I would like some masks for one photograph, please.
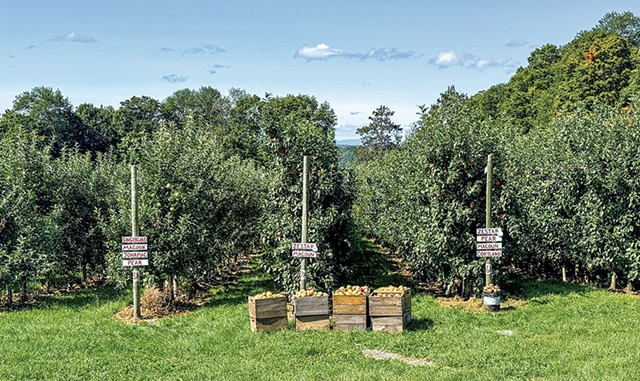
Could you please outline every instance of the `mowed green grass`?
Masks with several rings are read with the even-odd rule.
[[[640,380],[640,298],[577,286],[546,283],[532,283],[522,286],[521,294],[528,298],[526,307],[494,313],[470,313],[459,309],[441,306],[429,295],[414,295],[412,309],[414,320],[411,331],[400,334],[376,332],[297,332],[291,329],[274,333],[255,333],[250,331],[246,295],[268,289],[269,280],[246,277],[234,285],[218,289],[209,304],[191,313],[150,323],[125,323],[114,319],[114,314],[129,302],[128,292],[118,292],[105,288],[83,291],[50,299],[37,308],[0,314],[0,380],[509,380]],[[425,358],[433,361],[433,366],[412,366],[397,360],[377,360],[363,356],[363,349],[382,350],[413,358]],[[511,336],[498,334],[501,329],[513,331]]]

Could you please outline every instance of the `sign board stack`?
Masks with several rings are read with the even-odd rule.
[[[259,299],[258,299],[253,296],[248,296],[248,304],[251,328],[252,331],[261,331],[265,332],[286,329],[288,325],[287,310],[287,299],[286,295],[279,295],[281,296]]]
[[[316,243],[293,243],[291,248],[292,248],[292,257],[309,258],[316,258],[318,249]]]
[[[476,228],[477,242],[476,253],[478,257],[502,257],[502,241],[503,233],[501,228]]]
[[[147,236],[138,236],[136,237],[122,237],[122,243],[121,248],[122,252],[123,266],[128,267],[148,266],[149,262],[148,257],[148,251]]]
[[[401,332],[407,329],[408,325],[411,320],[411,290],[407,288],[400,291],[385,291],[375,290],[369,297],[369,313],[371,320],[371,326],[374,331],[383,331],[395,333]]]
[[[311,330],[329,330],[330,326],[329,317],[329,304],[328,295],[321,296],[308,296],[294,299],[293,302],[294,315],[296,319],[296,331]]]

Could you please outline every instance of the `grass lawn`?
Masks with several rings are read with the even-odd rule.
[[[382,380],[640,380],[640,334],[637,328],[640,317],[640,298],[577,286],[548,283],[527,283],[520,293],[526,297],[527,306],[498,313],[471,313],[460,309],[440,306],[432,296],[416,294],[412,303],[414,320],[411,331],[400,334],[376,332],[296,332],[292,329],[273,333],[254,333],[249,330],[246,296],[270,288],[268,279],[248,276],[231,285],[213,291],[215,295],[208,305],[191,313],[150,323],[125,323],[114,319],[114,313],[129,303],[129,294],[105,288],[82,291],[49,299],[36,308],[21,311],[0,313],[0,380]],[[412,358],[427,359],[433,362],[433,366],[413,366],[397,360],[377,360],[363,355],[368,350],[381,350]],[[500,334],[496,331],[511,331],[511,335]]]

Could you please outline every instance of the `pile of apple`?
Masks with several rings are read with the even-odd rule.
[[[408,287],[402,286],[391,286],[381,287],[375,290],[377,296],[384,297],[400,297],[407,289],[408,291]]]
[[[280,293],[272,293],[271,291],[267,291],[267,292],[260,293],[254,296],[254,299],[264,299],[281,297],[284,296]]]
[[[369,293],[369,288],[366,286],[357,286],[349,285],[340,288],[334,292],[334,295],[347,295],[351,296],[368,295]]]
[[[489,284],[483,288],[483,291],[489,293],[495,293],[500,292],[500,288],[498,285],[494,284]]]
[[[308,288],[305,290],[301,290],[296,292],[294,296],[296,299],[306,297],[312,297],[323,296],[327,295],[325,293],[316,291],[312,288]]]

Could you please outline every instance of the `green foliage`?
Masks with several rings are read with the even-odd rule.
[[[65,145],[77,146],[83,151],[91,150],[94,140],[99,138],[93,131],[87,128],[76,114],[68,99],[64,97],[60,91],[45,87],[36,87],[29,91],[25,92],[17,96],[13,104],[13,108],[7,111],[0,120],[0,132],[11,133],[15,130],[33,131],[38,135],[46,138],[46,143],[51,144],[53,154],[57,156]]]
[[[138,162],[140,234],[148,237],[150,244],[150,263],[149,272],[161,280],[171,276],[180,276],[192,283],[208,281],[214,277],[215,271],[223,261],[254,250],[258,243],[259,217],[262,211],[260,200],[265,191],[265,178],[254,166],[235,157],[226,159],[223,148],[214,135],[189,125],[176,132],[161,127],[146,139],[138,140],[137,147],[131,147],[131,158]],[[109,249],[110,278],[119,283],[126,282],[126,272],[122,267],[119,243],[120,237],[130,234],[130,200],[129,173],[126,164],[122,163],[115,182],[117,197],[110,214],[101,224],[104,231]]]
[[[594,112],[583,112],[560,118],[547,128],[517,139],[510,146],[506,175],[509,180],[504,192],[511,205],[507,221],[520,267],[532,268],[535,274],[541,275],[548,272],[559,276],[559,265],[577,264],[588,277],[604,279],[609,273],[618,273],[618,278],[633,282],[638,280],[637,232],[638,222],[637,202],[640,197],[640,183],[635,175],[640,167],[638,142],[639,120],[635,114],[628,118],[622,113],[601,108]]]
[[[395,114],[387,106],[381,105],[369,116],[370,124],[357,128],[356,132],[361,136],[362,143],[356,151],[357,155],[360,160],[368,160],[398,146],[402,138],[400,134],[402,129],[399,124],[392,122],[391,117]]]
[[[310,260],[307,266],[307,276],[310,280],[309,284],[326,289],[334,288],[341,276],[349,272],[349,263],[352,252],[351,244],[354,240],[350,217],[350,209],[353,191],[349,182],[338,169],[338,153],[334,138],[335,116],[327,104],[319,105],[314,98],[306,96],[288,96],[281,98],[266,99],[260,106],[260,116],[259,123],[264,137],[261,142],[260,159],[270,175],[262,226],[263,230],[262,238],[265,248],[262,264],[268,273],[283,287],[298,287],[300,260],[291,256],[291,242],[299,242],[301,229],[303,156],[308,154],[310,163],[309,226],[308,241],[318,243],[319,257]]]
[[[450,285],[458,278],[467,279],[467,284],[475,283],[479,286],[480,265],[475,256],[475,229],[484,226],[484,170],[488,153],[496,154],[496,161],[500,162],[497,132],[485,124],[477,122],[476,112],[465,96],[456,92],[454,88],[449,88],[434,105],[424,114],[417,130],[401,148],[373,162],[362,165],[357,168],[358,197],[354,209],[354,217],[367,231],[400,253],[411,265],[417,278],[443,282]],[[494,195],[499,200],[502,181],[499,169],[495,174]],[[495,210],[496,220],[505,213],[499,205]]]
[[[630,11],[627,11],[622,13],[614,12],[607,13],[598,23],[594,29],[601,30],[608,32],[615,32],[636,46],[640,48],[640,18],[636,16]]]

